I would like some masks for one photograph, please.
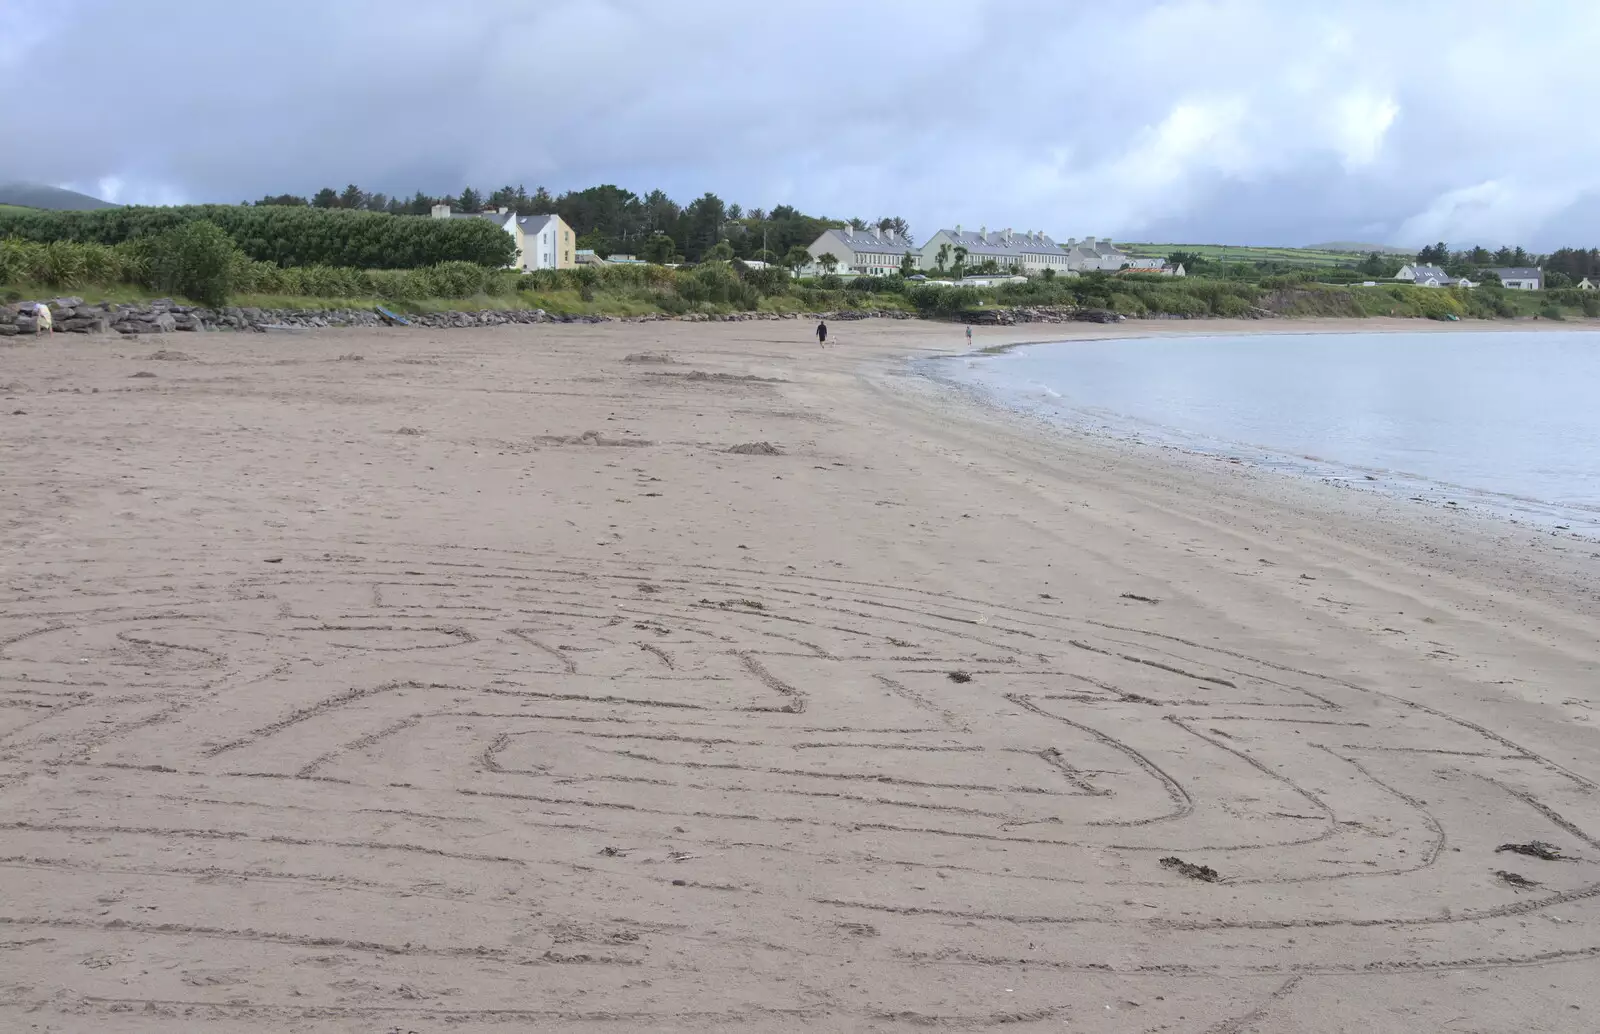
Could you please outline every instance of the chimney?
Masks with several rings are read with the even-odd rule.
[[[987,242],[988,234],[986,225],[980,226],[979,236],[982,241]]]
[[[434,204],[431,209],[431,214],[432,218],[441,219],[448,219],[451,214],[451,210],[449,206],[444,204]]]
[[[845,227],[842,230],[843,237],[847,240],[853,240],[853,226],[847,223]]]
[[[1067,247],[1070,249],[1076,248],[1077,244],[1077,238],[1069,238],[1067,242]]]
[[[1096,238],[1092,236],[1086,237],[1084,243],[1087,248],[1094,249],[1096,245]]]
[[[895,231],[893,228],[884,229],[884,238],[889,243],[893,243],[895,239]]]
[[[954,230],[956,237],[959,238],[962,233],[962,228],[961,224],[956,224]]]
[[[502,215],[508,214],[509,210],[507,207],[502,206],[497,209],[497,214]]]

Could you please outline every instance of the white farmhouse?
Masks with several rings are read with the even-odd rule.
[[[1420,264],[1406,264],[1396,274],[1394,279],[1413,283],[1417,286],[1432,287],[1446,287],[1450,286],[1471,287],[1475,285],[1465,278],[1452,277],[1441,268],[1436,266]]]
[[[905,255],[909,252],[915,260],[917,249],[891,230],[868,229],[859,231],[848,226],[824,231],[808,249],[813,266],[820,268],[822,256],[831,254],[838,261],[838,272],[880,276],[898,272]]]
[[[1503,286],[1508,289],[1521,290],[1541,290],[1543,285],[1542,270],[1534,267],[1497,267],[1487,270],[1498,275]]]
[[[1038,275],[1049,269],[1060,275],[1066,275],[1070,269],[1066,254],[1057,243],[1041,231],[1016,232],[1007,229],[990,233],[985,226],[977,232],[965,231],[958,225],[952,229],[941,229],[923,244],[920,253],[920,267],[924,269],[938,269],[941,249],[947,247],[944,264],[947,269],[955,264],[957,248],[965,248],[965,264],[969,269],[992,259],[1001,270],[1017,270],[1026,275]]]
[[[573,232],[560,216],[555,214],[521,217],[504,207],[492,212],[468,213],[453,212],[448,205],[434,205],[431,211],[431,217],[441,219],[481,219],[490,221],[510,235],[516,243],[516,254],[512,265],[523,270],[573,268],[582,261],[575,253]]]

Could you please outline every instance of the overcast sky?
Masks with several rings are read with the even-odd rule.
[[[1301,245],[1335,239],[1389,243],[1600,244],[1600,135],[1594,131],[1594,56],[1600,53],[1600,4],[1590,0],[1406,3],[1390,0],[1173,0],[1127,3],[1104,0],[454,0],[0,0],[0,178],[66,185],[121,202],[234,201],[353,183],[391,195],[541,183],[555,192],[609,181],[641,193],[658,186],[684,203],[707,190],[751,208],[785,203],[832,217],[903,215],[922,239],[951,224],[1145,240]]]

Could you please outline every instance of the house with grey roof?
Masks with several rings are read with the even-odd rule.
[[[1394,279],[1412,283],[1417,286],[1432,287],[1450,286],[1469,287],[1475,286],[1471,281],[1465,278],[1449,276],[1441,267],[1422,264],[1406,264],[1396,274]]]
[[[840,228],[831,228],[823,232],[807,250],[811,257],[812,266],[820,268],[822,256],[831,255],[836,262],[837,271],[862,275],[881,276],[899,272],[904,257],[908,252],[916,259],[919,250],[891,230],[872,228],[857,230],[847,225]]]
[[[1074,238],[1069,239],[1065,246],[1068,257],[1068,268],[1078,271],[1117,271],[1134,262],[1133,257],[1115,246],[1111,240],[1087,236],[1081,242]]]
[[[573,230],[556,214],[519,216],[509,209],[503,207],[491,212],[467,213],[453,212],[448,205],[434,205],[431,211],[432,218],[453,219],[483,219],[493,223],[512,236],[516,242],[516,255],[512,265],[523,270],[572,268],[580,264],[575,250]]]
[[[984,226],[976,232],[964,230],[959,224],[951,229],[940,229],[923,244],[920,251],[919,264],[922,269],[939,268],[941,250],[947,248],[944,265],[947,269],[955,264],[957,248],[964,249],[965,265],[970,269],[992,259],[1001,270],[1016,270],[1025,275],[1038,275],[1049,269],[1060,275],[1067,275],[1070,270],[1066,254],[1059,244],[1042,231],[1016,231],[1008,229],[991,232]]]
[[[1497,275],[1505,288],[1517,290],[1540,290],[1543,286],[1542,270],[1535,267],[1497,267],[1486,270]]]

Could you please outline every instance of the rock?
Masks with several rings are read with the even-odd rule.
[[[74,309],[84,304],[83,299],[78,297],[64,297],[54,299],[50,304],[52,308],[69,309]]]
[[[110,331],[110,321],[103,315],[89,317],[83,316],[76,316],[64,320],[56,326],[60,331],[76,333],[104,333]]]
[[[15,336],[19,334],[19,327],[14,323],[0,323],[0,337]]]
[[[14,324],[15,332],[29,334],[35,333],[37,329],[37,322],[34,317],[19,315]]]

